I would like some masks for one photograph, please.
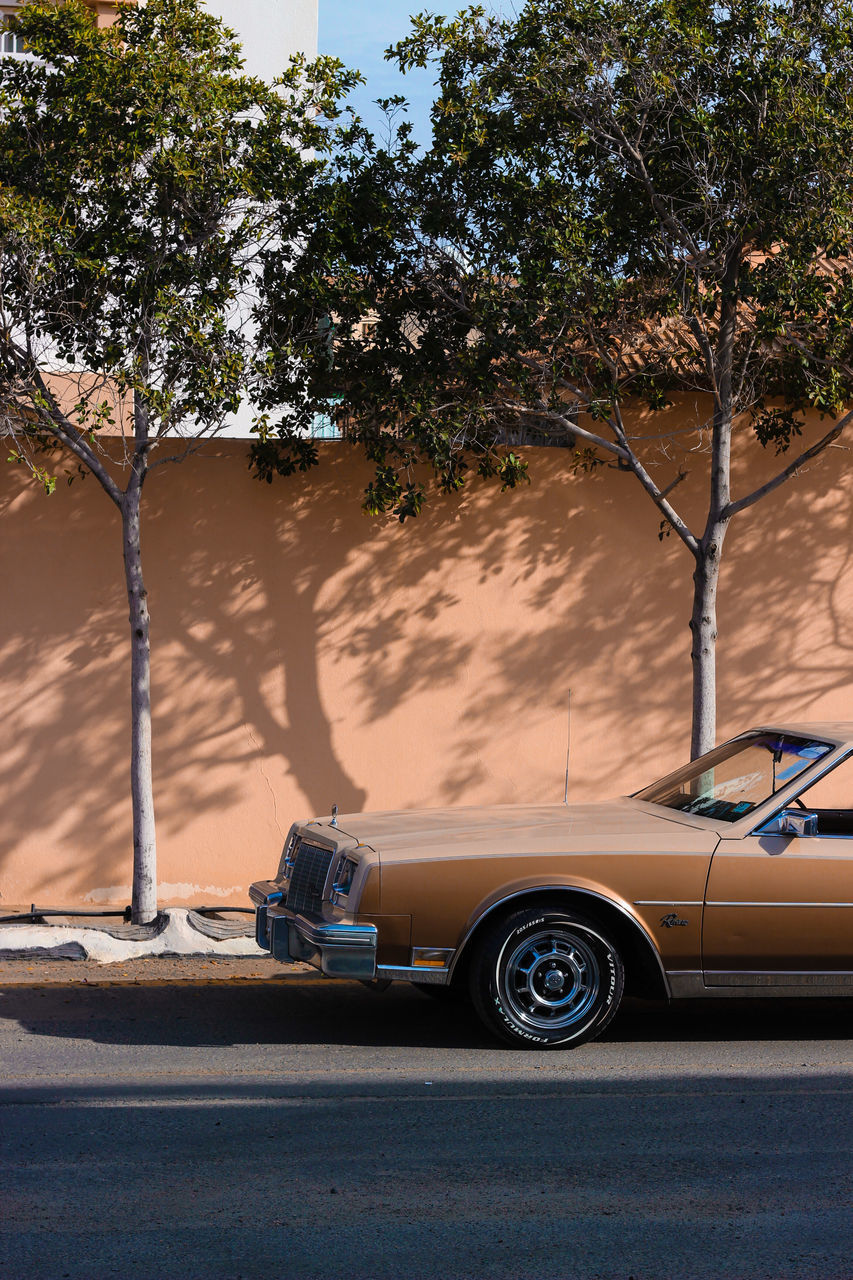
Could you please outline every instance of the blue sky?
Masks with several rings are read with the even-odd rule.
[[[382,60],[384,49],[409,34],[409,13],[427,11],[448,16],[466,6],[464,0],[325,0],[319,0],[319,53],[338,56],[346,65],[362,71],[368,82],[351,99],[352,104],[374,129],[380,126],[381,116],[370,104],[376,98],[402,94],[409,99],[417,139],[423,142],[428,138],[429,108],[434,96],[433,72],[410,72],[403,78],[393,65]],[[509,0],[497,1],[491,7],[509,13],[513,7]]]

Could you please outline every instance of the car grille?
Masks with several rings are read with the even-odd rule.
[[[286,899],[287,908],[296,912],[310,912],[319,913],[322,905],[323,891],[334,852],[299,840],[292,856],[294,865],[290,877]]]

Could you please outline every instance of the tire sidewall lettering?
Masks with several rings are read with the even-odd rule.
[[[556,910],[540,911],[503,932],[496,928],[492,935],[498,945],[482,978],[488,987],[488,1002],[481,1010],[485,1017],[489,1006],[503,1029],[502,1037],[521,1047],[560,1047],[591,1039],[600,1033],[613,1016],[621,998],[623,978],[621,961],[610,940],[600,933],[596,923]],[[599,993],[577,1023],[557,1028],[551,1036],[525,1026],[519,1015],[506,1005],[502,992],[508,953],[514,953],[527,936],[544,927],[563,931],[569,940],[574,933],[591,952],[598,969]]]
[[[530,930],[540,925],[547,923],[547,917],[542,916],[528,922],[517,928],[509,941],[521,936]]]

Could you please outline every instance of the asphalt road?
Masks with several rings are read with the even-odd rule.
[[[502,1049],[486,1039],[466,1011],[448,1009],[399,984],[381,996],[356,985],[299,978],[269,982],[0,988],[0,1277],[4,1280],[121,1277],[125,1280],[463,1280],[630,1280],[789,1280],[853,1278],[853,1004],[841,1002],[626,1007],[599,1043],[570,1052],[542,1054]]]

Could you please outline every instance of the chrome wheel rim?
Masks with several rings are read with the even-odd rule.
[[[502,970],[500,989],[510,1010],[521,1024],[540,1030],[551,1030],[569,1027],[582,1020],[596,1002],[601,985],[599,964],[592,949],[578,933],[547,929],[531,935],[509,952]]]

